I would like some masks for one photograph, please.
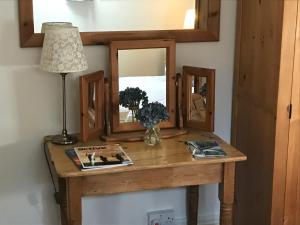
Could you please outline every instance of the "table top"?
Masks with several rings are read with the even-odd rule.
[[[68,145],[66,146],[53,144],[45,138],[45,142],[48,152],[50,160],[53,165],[56,172],[59,177],[72,177],[96,175],[113,173],[128,172],[132,171],[152,169],[172,167],[181,167],[198,164],[212,164],[221,163],[242,161],[246,160],[246,156],[235,148],[225,142],[217,136],[211,133],[199,131],[189,131],[187,134],[167,139],[162,139],[160,144],[152,147],[144,144],[144,142],[119,142],[125,151],[133,161],[134,165],[111,168],[85,171],[81,171],[65,153],[65,149],[70,149],[76,146],[83,146],[100,145],[105,143],[98,139],[84,143],[79,142],[74,145]],[[218,142],[227,155],[224,157],[218,157],[198,159],[194,159],[188,150],[186,145],[184,142],[190,140],[214,140]]]

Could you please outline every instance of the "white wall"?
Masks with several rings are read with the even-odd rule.
[[[43,72],[38,69],[41,48],[31,48],[23,49],[19,48],[18,11],[17,0],[0,0],[0,105],[1,109],[0,124],[0,225],[54,225],[59,224],[59,212],[52,195],[53,191],[42,150],[42,140],[44,135],[60,132],[62,122],[61,113],[61,89],[59,76]],[[209,67],[217,69],[216,80],[216,133],[228,140],[230,136],[231,104],[233,69],[235,12],[236,4],[235,0],[222,1],[221,32],[221,41],[217,43],[193,43],[177,45],[177,70],[181,71],[182,65]],[[184,221],[185,215],[185,189],[174,189],[170,190],[151,191],[102,197],[91,197],[83,199],[83,219],[85,225],[146,225],[146,212],[155,209],[172,208],[176,209],[176,216]],[[79,132],[79,113],[78,74],[75,74],[68,79],[68,127],[70,131]],[[214,219],[218,213],[217,188],[215,184],[200,188],[200,219]],[[89,72],[101,69],[108,71],[108,49],[104,46],[85,47],[89,63]]]

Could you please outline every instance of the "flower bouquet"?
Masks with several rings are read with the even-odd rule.
[[[147,144],[152,146],[156,144],[160,143],[160,130],[159,125],[160,121],[168,120],[169,116],[166,107],[162,104],[158,102],[152,102],[154,103],[145,104],[142,108],[137,111],[136,117],[139,122],[146,128],[147,128],[144,138],[144,142]]]

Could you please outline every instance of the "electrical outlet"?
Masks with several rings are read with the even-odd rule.
[[[175,225],[174,217],[175,219],[174,210],[172,209],[168,209],[166,210],[160,210],[149,212],[148,213],[148,225]]]

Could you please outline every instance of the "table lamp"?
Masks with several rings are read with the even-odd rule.
[[[78,72],[83,71],[87,69],[87,61],[83,51],[82,43],[79,32],[77,27],[52,26],[48,26],[45,32],[43,47],[42,51],[40,64],[40,68],[45,71],[55,73],[60,73],[62,80],[62,86],[63,108],[63,127],[61,135],[55,135],[52,139],[52,143],[63,145],[77,143],[77,137],[68,134],[66,127],[66,92],[65,83],[66,75],[71,72]]]
[[[43,23],[42,24],[41,33],[45,33],[45,30],[52,27],[52,28],[54,27],[58,28],[69,27],[73,27],[72,23],[70,22],[45,22]]]

